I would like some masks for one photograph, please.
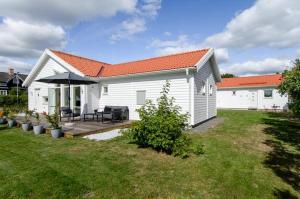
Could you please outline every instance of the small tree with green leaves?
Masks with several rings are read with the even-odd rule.
[[[229,73],[225,73],[220,75],[222,76],[220,77],[225,78],[229,78],[238,77],[233,74]]]
[[[51,128],[54,129],[59,129],[61,128],[59,124],[60,124],[59,113],[58,108],[55,108],[55,110],[53,114],[52,115],[46,114],[45,115],[46,119],[50,125]]]
[[[137,110],[140,117],[140,121],[135,122],[132,126],[128,131],[130,137],[132,141],[143,147],[150,147],[158,151],[162,151],[175,156],[179,156],[184,157],[188,156],[188,150],[190,143],[190,139],[183,132],[187,126],[188,114],[181,114],[181,108],[174,104],[174,98],[169,98],[168,94],[170,90],[170,82],[167,81],[162,90],[161,95],[157,101],[157,105],[154,105],[151,100],[147,100],[146,104]]]
[[[291,70],[286,70],[283,75],[284,75],[284,78],[282,82],[279,87],[279,91],[282,95],[287,94],[290,98],[290,100],[289,107],[294,114],[294,115],[299,117],[300,115],[300,60],[298,59],[296,59],[293,67]]]

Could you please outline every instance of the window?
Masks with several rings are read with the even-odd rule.
[[[264,90],[264,97],[267,98],[272,98],[273,92],[274,91],[270,89],[268,90]]]
[[[232,95],[235,96],[236,96],[236,91],[232,91]]]
[[[142,91],[136,91],[137,103],[137,105],[144,105],[146,100],[146,91],[144,90],[140,90]]]
[[[206,93],[206,85],[203,81],[201,89],[202,96],[203,95],[207,94]]]
[[[0,90],[0,95],[7,95],[7,90]]]
[[[48,97],[47,96],[43,96],[42,100],[43,98],[43,104],[48,104]]]
[[[108,94],[108,87],[109,86],[105,85],[103,87],[103,94]]]
[[[213,95],[213,85],[209,85],[209,94],[212,95]]]

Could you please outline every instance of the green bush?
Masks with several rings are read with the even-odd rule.
[[[289,103],[289,108],[293,113],[296,116],[300,117],[300,60],[298,59],[296,59],[294,63],[294,65],[291,69],[284,72],[284,76],[283,80],[279,86],[279,91],[282,95],[287,94],[289,97],[290,102]]]
[[[204,145],[202,144],[197,144],[192,148],[194,149],[192,149],[194,154],[197,155],[201,155],[205,153],[204,149]]]
[[[21,90],[20,90],[19,94],[19,98],[17,98],[16,92],[15,90],[17,89],[13,88],[9,91],[8,95],[4,96],[0,96],[0,107],[2,107],[5,109],[15,109],[15,112],[20,112],[25,111],[28,105],[28,98],[27,91]]]
[[[188,114],[180,114],[181,108],[174,104],[174,98],[168,98],[168,94],[170,89],[170,83],[167,81],[163,88],[161,93],[161,97],[157,101],[157,105],[154,105],[149,99],[141,108],[137,110],[140,117],[140,121],[136,121],[131,127],[128,131],[128,133],[132,141],[142,147],[150,147],[158,151],[162,151],[175,156],[187,157],[190,143],[190,140],[183,132],[187,126]]]

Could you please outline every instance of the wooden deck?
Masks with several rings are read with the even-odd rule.
[[[109,121],[102,122],[92,121],[73,121],[71,122],[62,122],[63,131],[64,133],[64,137],[68,138],[72,138],[80,136],[83,136],[91,134],[103,132],[112,130],[113,129],[120,129],[129,127],[132,121],[126,121],[113,123]]]
[[[133,121],[127,120],[126,120],[122,122],[117,122],[113,123],[110,121],[104,121],[103,123],[100,121],[98,122],[95,120],[84,121],[80,120],[71,121],[67,121],[67,119],[63,119],[61,123],[63,134],[64,132],[64,137],[69,138],[79,137],[91,134],[99,133],[109,131],[115,129],[119,129],[128,128],[132,122]],[[44,117],[41,117],[41,124],[44,126],[46,133],[50,133],[50,128],[48,128],[47,129],[48,125]],[[20,116],[22,117],[17,117],[17,121],[18,123],[24,119],[24,117]]]

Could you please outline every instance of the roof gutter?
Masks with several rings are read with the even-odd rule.
[[[137,73],[133,74],[121,75],[106,77],[89,77],[95,81],[107,80],[114,79],[126,78],[135,77],[141,77],[150,75],[163,74],[179,72],[185,72],[186,74],[186,71],[191,69],[194,70],[197,68],[194,66],[190,67],[188,67],[175,69],[167,70],[155,71],[149,72]]]
[[[279,86],[280,85],[267,85],[263,86],[240,86],[236,87],[238,86],[229,87],[225,87],[219,88],[218,86],[217,90],[221,90],[232,89],[238,89],[253,88],[262,88],[275,87],[275,88]]]

